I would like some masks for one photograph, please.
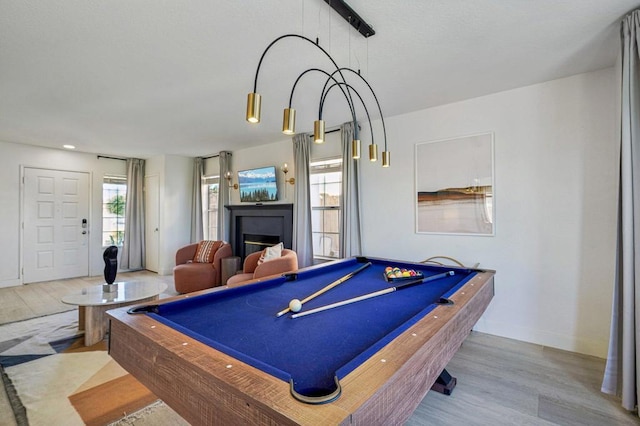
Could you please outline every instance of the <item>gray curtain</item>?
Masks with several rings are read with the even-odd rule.
[[[360,194],[359,190],[360,180],[360,174],[358,160],[353,159],[351,153],[351,144],[354,137],[354,122],[348,122],[340,126],[343,158],[343,171],[342,194],[343,199],[342,208],[342,214],[340,222],[340,233],[342,237],[340,252],[342,258],[347,258],[353,256],[361,255],[361,232],[360,209]]]
[[[297,252],[299,267],[311,266],[313,262],[312,225],[311,213],[309,167],[310,161],[310,152],[311,136],[307,134],[298,134],[293,137],[295,175],[293,217],[293,250]]]
[[[145,160],[139,159],[127,159],[127,189],[125,213],[125,231],[121,257],[120,268],[124,270],[129,270],[144,269],[145,265],[145,233],[144,194],[143,190],[144,180],[144,172]]]
[[[230,240],[229,229],[229,211],[224,207],[230,203],[230,190],[226,180],[224,177],[226,172],[231,171],[231,161],[232,153],[227,151],[223,151],[219,153],[219,169],[220,177],[219,181],[218,214],[218,222],[217,226],[218,232],[218,240],[228,241]]]
[[[624,409],[636,410],[640,393],[640,206],[640,193],[640,84],[638,40],[640,36],[640,11],[634,11],[623,19],[621,32],[622,42],[622,55],[620,104],[620,171],[618,225],[618,244],[617,248],[611,330],[608,355],[602,387],[602,392],[620,395]]]
[[[203,208],[202,191],[202,179],[204,175],[204,160],[200,156],[194,159],[193,179],[192,200],[191,231],[191,242],[195,243],[203,240],[203,219],[202,212]]]

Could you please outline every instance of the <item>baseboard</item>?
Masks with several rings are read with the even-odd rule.
[[[562,350],[593,356],[604,359],[606,359],[608,350],[608,341],[604,341],[574,336],[555,333],[494,321],[481,318],[477,323],[473,330],[489,334]]]
[[[19,277],[15,279],[11,279],[5,280],[0,281],[0,288],[5,288],[18,286],[22,285],[22,281]]]

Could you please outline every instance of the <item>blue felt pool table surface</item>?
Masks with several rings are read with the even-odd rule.
[[[493,296],[495,271],[455,268],[376,258],[353,258],[302,269],[284,277],[266,277],[254,283],[233,289],[219,288],[178,296],[135,308],[145,313],[134,315],[125,307],[106,312],[110,320],[109,349],[112,358],[191,424],[322,424],[404,424],[419,404],[488,306]],[[291,299],[302,299],[358,268],[369,260],[371,265],[349,280],[303,305],[303,311],[395,285],[386,281],[382,272],[388,266],[413,269],[429,276],[453,270],[454,275],[360,302],[294,319],[288,313],[278,318],[276,314],[287,307]],[[296,392],[317,397],[333,385],[342,394],[321,404],[296,397]],[[452,300],[453,304],[436,305],[442,297]]]
[[[322,267],[310,269],[263,282],[161,304],[151,317],[195,339],[287,382],[293,381],[293,387],[299,394],[311,396],[328,393],[336,388],[335,377],[341,379],[377,351],[434,309],[441,298],[447,298],[477,273],[473,269],[449,268],[371,258],[352,258]],[[429,277],[451,270],[454,274],[392,293],[294,319],[288,314],[277,318],[277,313],[287,307],[292,299],[302,299],[369,262],[370,265],[350,279],[304,304],[302,312],[307,310],[398,285],[385,279],[385,268],[389,266],[410,269]]]

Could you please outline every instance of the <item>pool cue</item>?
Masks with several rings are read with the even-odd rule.
[[[346,281],[354,276],[371,265],[371,262],[367,262],[367,263],[355,270],[349,273],[335,281],[302,300],[301,301],[301,305],[320,295],[342,283]],[[283,310],[277,313],[277,318],[285,314],[290,311],[289,306]]]
[[[374,292],[359,296],[349,299],[298,313],[292,315],[291,318],[296,318],[327,310],[341,306],[357,302],[379,296],[391,293],[403,289],[420,284],[454,275],[455,271],[448,271],[448,272],[435,275],[421,279],[416,280]]]

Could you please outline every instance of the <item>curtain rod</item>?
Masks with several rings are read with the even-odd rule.
[[[100,159],[100,158],[109,159],[125,161],[127,161],[127,159],[123,158],[111,157],[109,156],[97,155],[97,158]]]
[[[97,155],[97,158],[100,159],[100,158],[117,160],[126,161],[128,160],[125,158],[112,157],[108,156],[101,155]],[[207,157],[201,157],[201,158],[206,160],[207,159],[218,157],[219,157],[219,154],[215,154]]]
[[[340,126],[338,126],[331,129],[325,131],[325,135],[326,134],[337,132],[341,130]],[[313,137],[313,133],[311,132],[309,133],[306,134]]]
[[[325,134],[332,133],[336,132],[341,131],[341,126],[337,126],[335,127],[325,131]],[[359,123],[358,124],[358,129],[361,130],[361,127]]]

